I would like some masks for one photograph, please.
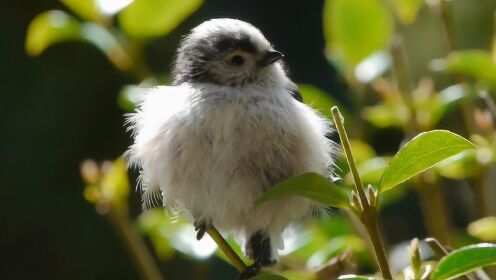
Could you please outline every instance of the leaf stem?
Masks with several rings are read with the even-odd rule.
[[[247,266],[246,265],[236,253],[228,243],[219,232],[213,225],[210,225],[207,230],[207,232],[216,243],[221,250],[225,255],[238,270],[238,271],[242,272],[246,270]]]
[[[371,197],[367,198],[361,179],[358,172],[349,141],[343,122],[343,118],[338,108],[335,105],[331,110],[336,128],[337,128],[338,132],[344,152],[355,182],[355,189],[359,199],[358,200],[361,205],[356,205],[355,213],[358,215],[362,223],[365,227],[367,231],[373,247],[378,265],[384,279],[393,279],[389,267],[385,250],[379,228],[377,211],[378,203],[376,203],[376,195],[372,192],[368,192]]]

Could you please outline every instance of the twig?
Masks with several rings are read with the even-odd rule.
[[[238,270],[238,271],[242,272],[246,270],[247,266],[246,265],[236,253],[228,243],[219,232],[213,225],[211,225],[207,228],[207,232],[212,238],[216,243],[221,250],[225,255]]]
[[[392,277],[386,255],[378,224],[376,196],[373,191],[369,191],[369,198],[367,198],[364,188],[355,163],[348,137],[343,124],[343,118],[338,108],[335,105],[331,110],[333,117],[345,154],[348,163],[355,182],[355,192],[353,196],[353,201],[360,205],[355,205],[355,211],[366,228],[373,246],[376,258],[383,277],[385,279],[392,279]]]

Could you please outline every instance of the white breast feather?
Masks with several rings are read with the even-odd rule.
[[[275,249],[283,247],[281,234],[290,222],[302,217],[319,206],[305,198],[295,197],[282,198],[264,204],[254,209],[254,203],[258,196],[274,184],[291,176],[312,171],[326,176],[330,175],[333,158],[334,146],[325,136],[330,130],[330,124],[310,107],[297,101],[282,87],[274,87],[266,91],[249,87],[235,91],[226,87],[197,84],[185,84],[175,87],[159,87],[149,90],[137,112],[128,119],[136,140],[128,152],[130,162],[139,167],[142,173],[141,181],[146,199],[153,198],[154,191],[161,190],[165,205],[177,204],[195,219],[210,219],[220,229],[240,232],[248,235],[262,229],[269,233]],[[273,257],[278,252],[273,249]]]

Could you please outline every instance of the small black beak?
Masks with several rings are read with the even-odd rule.
[[[282,53],[274,50],[269,50],[264,56],[262,59],[257,62],[258,66],[264,67],[276,62],[277,61],[283,58],[284,56]]]

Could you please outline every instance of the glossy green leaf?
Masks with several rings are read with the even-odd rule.
[[[39,14],[33,19],[28,28],[25,47],[28,54],[34,56],[41,54],[45,49],[54,44],[62,41],[79,40],[81,39],[80,24],[75,18],[62,11],[52,10]]]
[[[317,173],[311,172],[292,177],[278,184],[264,193],[262,195],[257,201],[258,204],[278,198],[293,195],[302,196],[313,200],[327,206],[332,206],[341,208],[345,208],[349,207],[349,200],[344,188],[338,186],[328,181],[328,179]]]
[[[423,133],[418,135],[404,146],[393,158],[388,166],[385,170],[381,180],[379,190],[383,192],[388,190],[435,165],[440,162],[463,151],[475,148],[473,144],[457,134],[444,130],[435,130]]]
[[[323,115],[332,120],[332,117],[330,112],[330,108],[340,104],[327,93],[320,89],[312,85],[306,84],[298,84],[298,87],[301,94],[305,103],[309,105],[313,108],[317,110]],[[347,116],[346,112],[344,115]]]
[[[328,56],[337,59],[338,64],[345,63],[345,69],[351,69],[364,59],[376,52],[387,48],[393,31],[393,21],[383,1],[377,0],[326,0],[324,8],[324,31],[327,45],[326,50]]]
[[[484,241],[496,241],[496,216],[492,216],[488,217],[485,217],[481,219],[475,221],[469,224],[467,230],[470,235]]]
[[[423,0],[391,0],[396,14],[398,18],[402,23],[406,24],[410,24],[414,22],[420,9],[423,5],[426,2]]]
[[[83,19],[91,21],[97,21],[101,19],[102,15],[99,10],[97,4],[97,0],[60,0],[63,4],[71,10],[77,15]]]
[[[249,279],[253,280],[288,280],[288,279],[280,275],[264,273],[262,274],[260,274],[252,278]]]
[[[368,276],[363,276],[348,274],[350,275],[343,275],[336,279],[341,280],[380,280],[380,278]]]
[[[496,65],[493,61],[490,53],[482,50],[468,50],[464,51],[458,51],[449,54],[447,58],[442,61],[441,68],[448,72],[466,75],[481,80],[496,83]],[[433,64],[437,66],[437,63]]]
[[[496,265],[496,244],[483,243],[481,244],[470,245],[453,251],[441,259],[432,275],[431,280],[452,279],[470,272],[482,267]]]
[[[204,0],[183,0],[179,1],[171,0],[136,0],[121,11],[118,18],[122,29],[128,34],[132,36],[141,38],[161,36],[167,34],[180,24],[184,20],[200,7],[200,6]]]

